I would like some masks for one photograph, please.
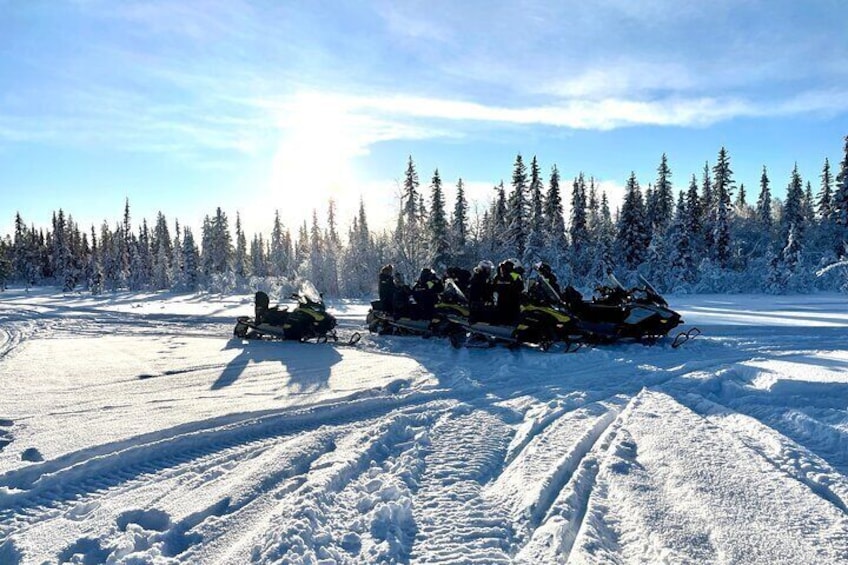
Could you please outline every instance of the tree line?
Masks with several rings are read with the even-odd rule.
[[[521,154],[516,155],[508,188],[502,181],[495,185],[486,207],[472,215],[462,178],[457,180],[454,203],[449,207],[438,168],[423,188],[413,158],[409,157],[403,177],[396,224],[392,229],[370,230],[363,202],[343,234],[339,228],[335,203],[330,200],[325,221],[320,224],[317,210],[292,233],[275,213],[269,234],[257,233],[248,241],[237,213],[232,229],[227,214],[219,208],[203,220],[199,241],[189,228],[159,212],[151,228],[146,219],[133,226],[128,200],[121,221],[84,231],[63,209],[54,213],[49,230],[27,225],[19,213],[15,216],[14,233],[0,239],[0,289],[9,283],[27,285],[60,285],[65,291],[172,290],[177,292],[263,290],[279,295],[308,279],[329,296],[365,297],[374,293],[379,265],[390,263],[411,278],[425,265],[441,270],[453,264],[471,269],[480,259],[517,258],[527,267],[539,261],[550,263],[561,279],[583,288],[593,288],[613,268],[620,279],[642,274],[663,292],[809,292],[815,290],[845,290],[848,277],[848,139],[846,135],[842,161],[834,172],[827,158],[815,182],[803,179],[796,165],[789,176],[785,199],[774,198],[768,170],[763,166],[755,200],[749,202],[748,189],[735,181],[729,152],[722,146],[714,163],[688,178],[676,191],[666,154],[662,154],[654,177],[644,188],[633,172],[628,178],[621,207],[612,210],[607,196],[592,176],[581,173],[565,184],[555,164],[544,175],[535,155],[527,165]]]

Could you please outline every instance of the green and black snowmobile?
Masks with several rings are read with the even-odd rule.
[[[291,311],[285,306],[270,307],[269,295],[262,291],[255,293],[255,317],[239,316],[233,333],[236,338],[257,339],[267,338],[274,339],[304,341],[312,340],[325,341],[329,338],[335,340],[338,338],[335,332],[336,320],[326,309],[322,296],[308,280],[302,286],[299,292],[292,294],[291,298],[297,302],[297,306]]]

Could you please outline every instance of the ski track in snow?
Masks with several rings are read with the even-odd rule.
[[[653,347],[629,344],[584,349],[572,354],[493,350],[452,350],[444,340],[367,336],[346,355],[332,354],[332,345],[279,346],[278,352],[297,352],[304,360],[278,368],[271,343],[237,364],[229,352],[245,346],[229,338],[233,324],[225,315],[181,315],[157,305],[109,307],[109,301],[67,305],[60,299],[18,297],[0,304],[0,379],[19,386],[23,360],[46,339],[68,350],[103,346],[103,339],[138,339],[132,359],[145,369],[118,376],[70,368],[70,379],[36,385],[88,398],[80,410],[115,426],[106,441],[75,439],[76,450],[41,444],[31,398],[19,393],[0,424],[0,563],[38,562],[331,563],[419,562],[423,563],[844,562],[848,557],[848,427],[845,405],[848,340],[841,329],[819,328],[800,333],[791,326],[702,326],[705,334],[677,351],[664,342]],[[120,413],[142,414],[132,397],[110,399],[108,395],[157,387],[185,402],[172,408],[161,399],[169,424],[141,427],[120,420]],[[201,398],[203,418],[174,414],[190,398]],[[339,315],[342,331],[355,331],[360,310],[346,308]],[[51,408],[45,417],[75,423],[73,410]],[[352,381],[333,382],[334,371],[350,366]],[[24,448],[41,449],[46,460],[26,461]],[[124,400],[129,403],[111,416],[108,409]],[[377,362],[387,363],[392,375],[381,374]],[[280,370],[289,372],[289,381],[273,378]],[[221,356],[198,355],[191,347]]]

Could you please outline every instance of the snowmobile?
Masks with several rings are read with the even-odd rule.
[[[454,321],[464,331],[451,334],[451,342],[454,347],[491,347],[501,343],[511,347],[523,345],[535,346],[546,352],[556,341],[564,343],[566,352],[575,351],[574,344],[580,336],[575,327],[576,319],[559,298],[555,291],[544,278],[540,277],[532,282],[530,291],[524,294],[518,318],[515,323],[507,323],[499,319],[495,311],[483,312],[479,319],[472,322],[459,320]]]
[[[641,285],[627,290],[611,272],[608,276],[610,284],[596,288],[597,295],[589,301],[584,300],[582,294],[570,285],[563,291],[563,300],[566,306],[577,318],[576,328],[584,340],[593,343],[608,343],[624,339],[629,339],[651,343],[666,336],[673,329],[683,323],[681,316],[669,308],[667,302],[645,278],[639,275]]]
[[[335,332],[336,320],[326,309],[322,296],[308,280],[302,286],[298,293],[294,293],[289,297],[297,301],[297,306],[289,312],[287,305],[270,307],[269,295],[262,291],[255,293],[255,317],[242,316],[237,318],[237,322],[233,332],[235,337],[245,339],[260,339],[265,338],[286,340],[327,342],[328,338],[335,340],[339,339]]]
[[[366,319],[367,327],[372,333],[402,335],[415,335],[425,337],[444,337],[460,330],[459,325],[466,322],[469,314],[467,302],[455,282],[451,279],[446,279],[444,291],[440,293],[431,316],[421,316],[417,305],[412,298],[403,314],[397,315],[381,309],[381,301],[374,301]]]

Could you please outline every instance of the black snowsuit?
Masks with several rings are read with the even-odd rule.
[[[505,324],[514,324],[517,320],[520,313],[521,297],[523,289],[523,281],[520,274],[514,271],[501,271],[495,278],[493,285],[495,294],[497,292],[497,304],[498,322]]]
[[[467,297],[469,301],[470,317],[470,323],[474,323],[478,321],[488,321],[491,316],[493,301],[493,288],[486,272],[476,268],[470,278],[468,288]]]
[[[379,275],[378,291],[379,289],[379,301],[380,303],[377,309],[390,313],[394,312],[394,302],[395,286],[392,274],[388,273],[383,273]]]
[[[416,317],[423,319],[432,318],[435,311],[435,306],[438,296],[444,289],[442,282],[436,278],[432,277],[425,280],[419,279],[412,289],[412,295],[417,305]]]

